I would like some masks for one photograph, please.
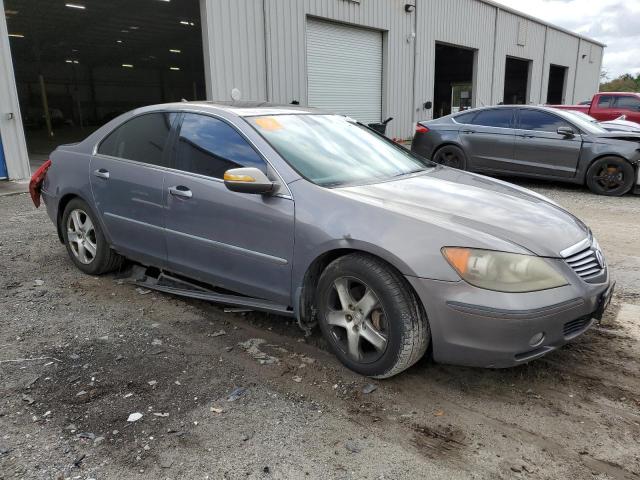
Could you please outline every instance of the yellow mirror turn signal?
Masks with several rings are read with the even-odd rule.
[[[224,181],[239,182],[245,182],[249,183],[256,182],[256,180],[254,177],[247,175],[240,175],[232,174],[228,172],[224,172]]]

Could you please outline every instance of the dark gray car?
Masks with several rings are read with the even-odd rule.
[[[115,119],[78,144],[60,146],[34,178],[30,189],[37,204],[40,190],[48,212],[75,266],[91,275],[119,269],[125,257],[149,269],[136,281],[162,291],[295,317],[305,330],[318,323],[330,346],[343,363],[362,374],[383,378],[399,373],[422,357],[429,346],[436,361],[487,367],[509,367],[540,357],[582,334],[600,317],[611,296],[612,286],[601,249],[585,224],[546,198],[510,184],[428,162],[350,119],[301,108],[180,103],[141,108]]]
[[[586,185],[596,194],[619,196],[633,190],[640,194],[640,180],[638,165],[640,161],[640,134],[624,132],[610,132],[598,125],[584,120],[570,113],[546,107],[522,106],[497,106],[470,110],[433,120],[418,123],[412,145],[412,150],[423,157],[432,159],[437,163],[461,169],[490,174],[499,174],[558,180]]]

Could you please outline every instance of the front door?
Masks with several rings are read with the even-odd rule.
[[[166,260],[166,251],[163,228],[164,224],[163,199],[165,167],[170,159],[166,147],[173,122],[178,114],[159,112],[137,116],[120,126],[101,142],[96,155],[91,158],[90,180],[96,206],[105,226],[113,247],[120,252],[137,260],[164,267]]]
[[[474,116],[470,123],[460,127],[459,134],[460,140],[467,156],[467,166],[468,170],[489,171],[497,171],[508,170],[514,154],[514,130],[512,126],[513,108],[497,108],[493,109],[482,110]]]
[[[185,113],[176,142],[176,171],[166,174],[164,195],[166,208],[166,238],[170,268],[177,272],[241,294],[289,305],[290,299],[294,228],[294,202],[289,198],[246,194],[228,191],[222,180],[225,170],[240,167],[256,167],[267,172],[267,164],[234,126],[219,118],[201,114]]]
[[[569,178],[575,176],[582,146],[582,138],[578,129],[560,117],[551,113],[539,110],[521,109],[519,113],[518,128],[516,132],[515,165],[519,173]],[[557,133],[559,127],[569,127],[576,133],[572,136],[568,136]]]

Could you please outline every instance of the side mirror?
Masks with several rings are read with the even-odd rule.
[[[253,194],[267,194],[274,191],[274,183],[260,170],[254,167],[247,167],[245,168],[236,168],[227,170],[224,174],[224,185],[230,190],[235,192]]]
[[[556,130],[559,135],[563,135],[565,137],[571,137],[575,136],[575,133],[573,129],[569,127],[560,127]]]

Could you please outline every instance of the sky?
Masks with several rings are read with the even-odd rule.
[[[497,2],[530,15],[594,39],[606,44],[603,63],[603,68],[611,79],[625,73],[636,75],[640,74],[640,0],[494,0]]]

